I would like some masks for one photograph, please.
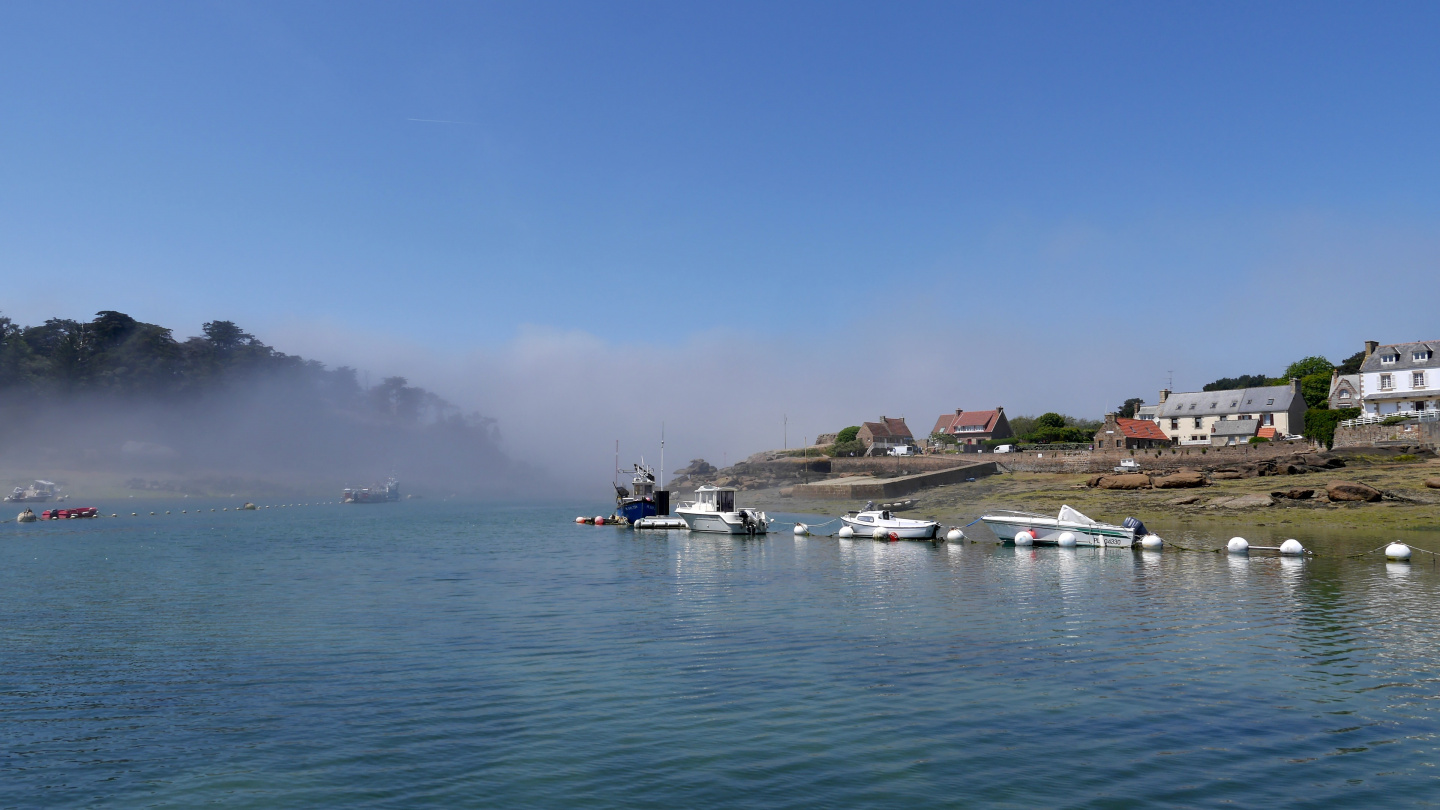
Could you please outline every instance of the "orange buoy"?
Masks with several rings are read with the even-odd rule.
[[[594,520],[594,525],[604,525],[606,521],[604,517],[598,516]]]
[[[888,537],[889,541],[894,542],[898,541],[899,539],[897,532],[891,532]]]
[[[575,519],[575,523],[582,524],[586,523],[586,518],[580,516]]]

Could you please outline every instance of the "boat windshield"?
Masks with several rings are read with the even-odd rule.
[[[1058,518],[1060,522],[1075,523],[1086,525],[1096,525],[1097,522],[1065,504],[1060,511]]]

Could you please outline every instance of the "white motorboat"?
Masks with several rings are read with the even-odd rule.
[[[1007,542],[1014,542],[1016,535],[1022,531],[1031,533],[1032,543],[1046,545],[1062,545],[1062,534],[1071,534],[1076,546],[1097,547],[1131,547],[1149,534],[1143,523],[1136,518],[1127,517],[1122,525],[1109,524],[1093,520],[1065,504],[1055,518],[1033,513],[1003,510],[982,516],[982,520],[998,539]]]
[[[736,508],[735,503],[736,488],[726,487],[701,486],[695,491],[696,499],[692,501],[683,501],[673,513],[682,519],[690,531],[748,535],[767,534],[770,521],[762,510]]]
[[[887,536],[893,534],[898,539],[934,539],[939,536],[939,523],[935,521],[897,518],[888,510],[867,510],[869,511],[849,512],[841,517],[842,522],[856,532],[857,537],[872,537],[876,529],[882,529]]]

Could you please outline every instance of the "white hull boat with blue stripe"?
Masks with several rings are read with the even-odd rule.
[[[1068,532],[1074,536],[1076,546],[1091,547],[1132,547],[1149,533],[1142,522],[1134,518],[1126,518],[1124,525],[1109,524],[1093,520],[1067,505],[1062,507],[1056,518],[1027,512],[1003,510],[982,516],[982,520],[997,538],[1005,542],[1013,542],[1017,534],[1023,531],[1029,532],[1037,545],[1059,545],[1059,536]]]

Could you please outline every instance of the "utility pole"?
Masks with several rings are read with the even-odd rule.
[[[783,415],[783,449],[788,450],[788,414]]]

